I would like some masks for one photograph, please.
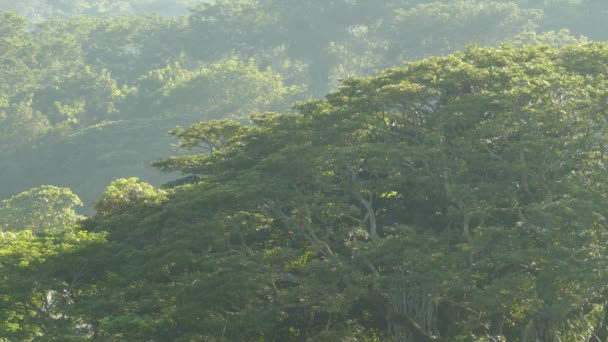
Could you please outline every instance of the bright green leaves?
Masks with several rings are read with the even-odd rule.
[[[0,202],[0,231],[16,231],[29,230],[37,233],[45,231],[50,229],[55,230],[61,230],[71,228],[79,222],[83,217],[79,215],[74,211],[75,207],[82,206],[80,199],[68,189],[48,186],[33,189]]]
[[[95,234],[73,229],[47,230],[34,235],[30,231],[12,232],[0,232],[0,338],[17,341],[33,340],[44,336],[44,340],[68,340],[76,335],[77,330],[85,333],[79,337],[87,336],[89,327],[81,318],[78,312],[72,311],[74,303],[87,291],[84,287],[96,271],[93,267],[94,261],[88,253],[90,249],[95,249],[103,245],[105,239],[103,234]]]
[[[103,216],[122,213],[132,207],[137,206],[147,207],[160,205],[166,198],[164,192],[156,189],[150,185],[135,178],[119,179],[111,183],[94,206],[98,214]]]

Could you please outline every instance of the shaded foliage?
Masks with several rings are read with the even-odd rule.
[[[0,338],[9,341],[420,341],[592,341],[608,337],[606,198],[606,44],[588,42],[603,39],[602,1],[345,1],[237,0],[196,4],[187,13],[165,1],[0,1],[0,8],[15,8],[33,20],[0,11],[0,180],[0,264]],[[80,193],[92,216],[85,218],[75,212],[81,201],[71,190],[42,184],[52,183]],[[177,17],[128,15],[161,11],[165,14],[186,13]]]

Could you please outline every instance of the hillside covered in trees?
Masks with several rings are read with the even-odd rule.
[[[333,341],[608,342],[608,42],[608,4],[598,1],[217,0],[204,2],[156,0],[0,1],[0,341]]]

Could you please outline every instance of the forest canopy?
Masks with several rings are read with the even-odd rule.
[[[608,120],[608,47],[604,17],[608,6],[598,1],[358,1],[220,0],[211,2],[165,1],[88,1],[69,2],[33,0],[0,5],[0,63],[0,283],[0,341],[392,341],[549,342],[608,341]]]

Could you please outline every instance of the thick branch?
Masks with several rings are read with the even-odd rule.
[[[395,310],[391,307],[389,307],[390,309],[387,319],[390,321],[397,322],[404,325],[412,335],[413,341],[420,342],[448,342],[445,338],[434,336],[428,333],[422,328],[408,315],[400,313]]]
[[[522,169],[521,179],[520,183],[522,188],[526,194],[530,195],[531,193],[528,182],[528,175],[527,171],[524,166],[524,169]],[[523,149],[519,151],[519,161],[525,164],[526,162],[525,154]]]
[[[370,193],[369,199],[365,199],[358,191],[354,190],[353,189],[353,193],[356,199],[362,204],[366,211],[365,217],[369,223],[369,233],[372,240],[376,241],[380,239],[377,230],[377,223],[376,218],[373,207],[373,197]]]
[[[330,258],[333,256],[333,252],[327,243],[319,239],[313,230],[306,224],[300,224],[296,222],[290,217],[281,210],[273,207],[267,203],[263,203],[267,208],[275,214],[279,216],[285,223],[285,224],[294,229],[300,231],[304,237],[308,240],[310,244],[318,248],[319,252],[326,258]]]

